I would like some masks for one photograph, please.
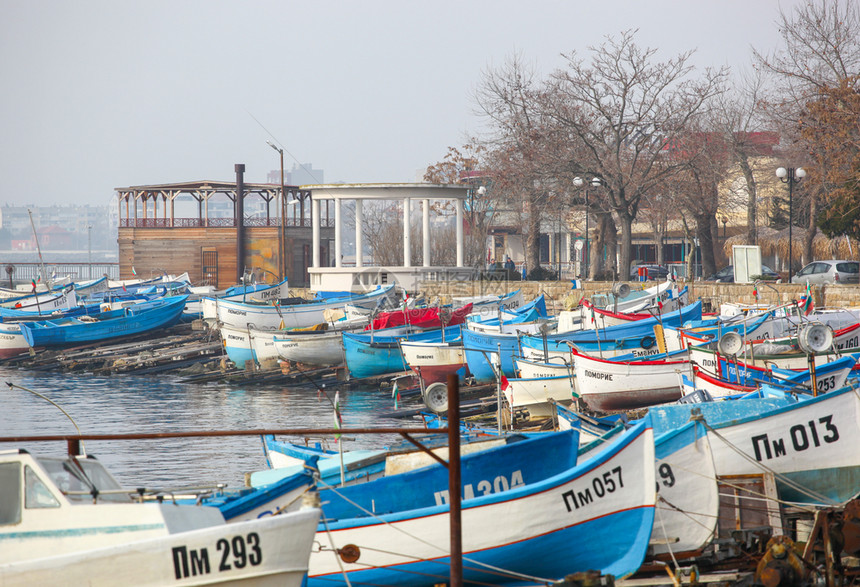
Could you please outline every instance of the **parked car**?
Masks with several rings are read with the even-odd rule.
[[[665,280],[669,274],[669,269],[661,265],[651,264],[638,264],[631,267],[630,281],[639,281],[639,271],[641,267],[647,270],[646,280]]]
[[[848,260],[823,260],[810,263],[797,272],[791,279],[791,283],[828,284],[860,284],[860,262]]]
[[[733,283],[734,281],[734,274],[733,265],[729,265],[720,270],[706,279],[706,281],[711,281]],[[773,279],[774,280],[779,279],[779,274],[767,266],[763,265],[762,264],[761,269],[762,272],[760,276],[769,280]]]

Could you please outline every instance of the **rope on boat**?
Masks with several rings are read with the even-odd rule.
[[[329,485],[320,479],[319,484],[370,517],[386,525],[412,539],[438,550],[444,555],[450,555],[449,551],[435,544],[425,540],[387,521],[341,494],[336,487]],[[488,569],[505,576],[542,583],[553,583],[554,579],[541,578],[512,571],[465,557],[462,559],[483,569]],[[323,521],[333,549],[337,552],[335,545],[324,516]],[[409,558],[413,558],[417,561],[432,562],[439,562],[431,559],[413,557],[400,553],[393,553]],[[341,564],[342,572],[346,575]],[[340,557],[337,558],[340,566]]]
[[[709,528],[695,517],[714,518],[719,519],[719,515],[707,514],[708,513],[693,512],[686,510],[684,510],[668,501],[663,496],[658,496],[660,502],[664,503],[669,507],[665,508],[655,507],[657,511],[664,510],[674,510],[684,515],[692,521],[706,529]]]
[[[677,587],[679,586],[679,581],[675,578],[681,572],[673,550],[669,541],[669,537],[666,531],[661,511],[659,508],[655,508],[657,516],[659,519],[661,529],[663,533],[663,536],[666,541],[666,546],[672,560],[674,571],[674,573],[669,573],[672,577],[673,584]]]
[[[440,584],[445,583],[451,578],[447,575],[403,569],[367,564],[358,561],[352,564],[361,565],[366,569],[384,569],[388,571],[437,579]],[[445,567],[450,568],[450,563],[439,560],[431,559],[425,559],[397,552],[384,550],[364,545],[359,546],[363,550],[402,557],[415,562],[432,562]],[[491,570],[482,569],[472,566],[464,566],[464,569],[479,571],[488,574],[495,575],[506,578],[510,578],[510,573],[506,571],[500,572],[495,572]],[[498,584],[496,583],[488,583],[474,580],[464,581],[464,582],[475,585],[482,585],[489,586]],[[367,584],[360,582],[356,584]]]
[[[702,421],[707,430],[712,433],[727,446],[753,465],[771,474],[785,484],[799,492],[809,497],[819,501],[823,504],[833,506],[838,505],[837,502],[806,487],[792,480],[768,467],[762,463],[755,460],[740,448],[730,442],[716,431],[710,424],[703,420]],[[779,503],[790,504],[781,500],[763,496],[768,499],[773,499]]]

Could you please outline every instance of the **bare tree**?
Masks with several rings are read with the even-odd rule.
[[[710,102],[709,122],[721,136],[743,178],[743,185],[731,185],[720,206],[723,211],[729,211],[741,207],[746,209],[747,241],[751,244],[756,244],[758,237],[758,189],[759,181],[754,162],[760,156],[768,154],[773,145],[766,142],[773,133],[767,133],[767,122],[763,100],[765,96],[765,77],[759,68],[749,72],[743,72],[725,92],[718,95]]]
[[[860,78],[856,77],[860,69],[860,4],[852,0],[811,0],[798,6],[790,13],[781,12],[778,23],[783,45],[769,55],[754,50],[754,59],[761,68],[772,76],[773,90],[770,100],[770,114],[779,124],[788,146],[783,155],[790,166],[808,165],[808,158],[811,153],[814,160],[822,157],[815,152],[819,147],[802,136],[802,122],[808,104],[820,99],[827,88],[838,88],[849,80],[853,89],[860,87]],[[813,170],[805,186],[800,190],[801,200],[806,207],[807,229],[803,255],[807,259],[812,259],[812,242],[817,229],[819,212],[822,208],[820,199],[827,189],[821,182],[826,173],[821,170]]]
[[[490,122],[491,134],[485,140],[488,150],[488,166],[492,174],[494,189],[510,202],[510,207],[520,217],[524,232],[526,264],[529,271],[536,271],[540,266],[539,238],[541,218],[553,203],[549,195],[552,188],[552,178],[547,169],[545,139],[550,131],[537,103],[539,89],[534,72],[526,68],[518,56],[510,57],[499,69],[486,71],[476,93],[475,100],[481,113]]]
[[[464,241],[464,262],[469,266],[477,267],[483,265],[487,237],[490,223],[494,215],[498,190],[493,189],[486,165],[482,160],[485,148],[474,140],[470,140],[461,150],[450,146],[448,152],[442,160],[428,167],[424,175],[424,181],[436,183],[465,184],[471,188],[464,204],[466,231]],[[434,258],[438,258],[440,263],[449,257],[443,251],[452,252],[451,265],[455,263],[455,231],[446,231],[447,237],[435,230],[433,240]],[[439,213],[451,213],[450,206],[445,203]]]
[[[692,51],[662,62],[656,61],[656,49],[638,47],[634,41],[635,31],[625,31],[618,39],[608,38],[602,46],[590,48],[592,60],[587,65],[573,53],[566,56],[567,68],[553,73],[549,89],[543,95],[543,105],[550,117],[566,131],[571,140],[584,146],[583,157],[574,162],[576,174],[593,174],[603,179],[609,204],[619,221],[622,241],[620,259],[622,273],[629,271],[632,243],[632,225],[644,196],[655,191],[675,173],[680,165],[662,163],[665,145],[685,133],[689,123],[702,109],[707,100],[720,92],[726,70],[706,70],[701,79],[690,79],[693,67],[688,64]]]

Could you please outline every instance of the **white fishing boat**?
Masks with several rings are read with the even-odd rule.
[[[212,585],[303,585],[320,510],[315,508],[228,525],[217,508],[175,504],[170,501],[139,503],[131,497],[136,491],[122,488],[97,460],[83,457],[38,458],[24,451],[4,451],[0,453],[0,569],[0,582],[4,587],[42,585]]]
[[[18,323],[0,323],[0,359],[11,358],[29,352],[30,346],[27,342]]]
[[[569,352],[566,357],[553,357],[548,361],[527,359],[523,357],[515,357],[514,361],[516,369],[520,377],[525,378],[555,377],[562,376],[575,377],[573,367],[572,356]]]
[[[739,362],[743,364],[763,368],[776,367],[784,369],[799,370],[809,369],[809,358],[807,354],[801,351],[787,352],[776,354],[764,354],[750,353],[745,350],[736,356],[730,358],[731,362]],[[718,360],[720,356],[718,352],[704,347],[690,347],[689,351],[690,361],[712,374],[718,374]],[[840,354],[833,352],[814,353],[814,365],[819,367],[838,359]],[[723,362],[728,358],[722,357]]]
[[[136,278],[121,280],[108,280],[108,286],[112,289],[116,288],[144,286],[149,285],[153,285],[165,283],[190,283],[190,277],[187,271],[181,274],[164,274],[158,277],[146,278]]]
[[[71,286],[61,290],[54,290],[50,292],[7,300],[0,303],[0,307],[43,314],[47,315],[56,310],[72,308],[77,305],[77,299],[75,287]]]
[[[464,348],[461,340],[453,342],[421,342],[404,340],[400,342],[400,347],[407,365],[423,380],[426,386],[436,382],[445,383],[448,375],[464,370],[464,374],[468,372],[466,364]]]
[[[193,302],[192,310],[199,313],[202,318],[209,324],[214,324],[217,320],[217,307],[219,302],[225,300],[258,303],[268,303],[289,297],[288,279],[284,279],[279,283],[268,286],[261,284],[246,286],[239,286],[220,292],[211,292],[207,294],[200,294]]]
[[[321,367],[332,367],[341,365],[345,362],[342,341],[342,331],[318,331],[294,332],[279,331],[273,338],[274,347],[280,359],[293,362]]]
[[[692,376],[690,360],[669,360],[613,361],[590,356],[574,350],[574,366],[578,390],[581,398],[592,409],[600,411],[628,410],[678,400],[681,396],[681,375]]]
[[[780,498],[786,501],[830,505],[842,503],[856,496],[860,487],[860,409],[860,396],[856,388],[846,387],[769,412],[712,423],[711,445],[718,475],[726,477],[774,472]]]
[[[217,318],[219,323],[238,328],[245,328],[249,324],[262,329],[279,329],[306,328],[326,321],[325,311],[335,308],[343,308],[347,303],[366,308],[373,308],[383,304],[395,294],[394,286],[390,285],[365,294],[360,294],[347,298],[337,298],[291,305],[255,304],[221,299],[217,300]]]
[[[579,396],[575,388],[575,381],[573,376],[569,374],[552,377],[522,378],[504,378],[501,383],[504,396],[510,409],[524,408],[528,410],[529,416],[533,418],[548,417],[553,415],[553,401],[562,405],[569,405]]]
[[[472,304],[472,311],[482,316],[487,317],[497,316],[500,310],[515,310],[524,304],[524,297],[521,289],[507,294],[499,295],[488,294],[484,295],[457,297],[453,297],[452,304],[453,308],[456,309]]]

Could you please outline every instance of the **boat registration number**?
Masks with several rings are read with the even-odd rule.
[[[215,551],[220,554],[210,564],[209,547],[189,548],[185,546],[177,546],[172,548],[172,555],[175,578],[179,580],[194,576],[212,574],[213,563],[217,562],[216,572],[223,572],[247,567],[260,565],[262,561],[262,552],[259,535],[254,531],[245,536],[241,535],[219,539],[215,546]]]

